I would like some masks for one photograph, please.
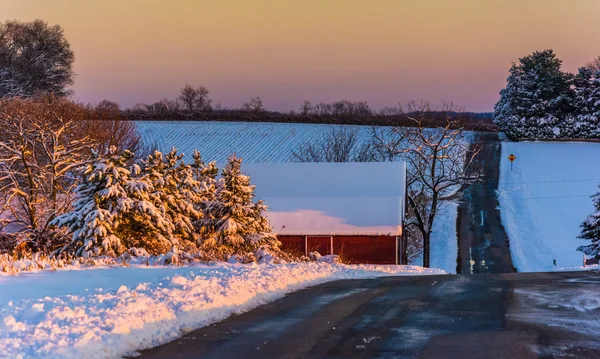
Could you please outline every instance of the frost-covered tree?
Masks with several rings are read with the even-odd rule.
[[[445,103],[436,109],[429,102],[409,102],[406,106],[401,106],[400,110],[414,123],[414,127],[378,128],[372,129],[372,159],[379,161],[405,160],[407,164],[407,178],[409,209],[405,225],[407,233],[418,234],[423,244],[423,265],[429,268],[431,233],[441,200],[458,190],[461,186],[473,183],[479,180],[481,174],[473,169],[473,163],[480,149],[475,147],[471,147],[462,130],[457,119],[453,115],[462,110],[451,103]],[[429,129],[423,125],[434,112],[444,115],[447,125]]]
[[[217,200],[217,193],[222,187],[222,179],[217,179],[219,170],[216,166],[216,162],[205,163],[202,158],[200,152],[194,150],[192,168],[194,179],[199,182],[202,201],[196,202],[196,209],[202,213],[202,218],[195,222],[195,226],[200,236],[204,238],[212,238],[214,235],[214,225],[219,208]]]
[[[73,83],[74,74],[72,70],[72,65],[74,61],[74,55],[68,42],[64,37],[62,28],[58,25],[50,26],[42,20],[36,20],[29,23],[25,23],[17,21],[8,21],[0,24],[0,97],[30,97],[42,93],[52,93],[58,96],[68,95],[70,92],[69,88]]]
[[[558,59],[552,50],[545,50],[536,52],[520,59],[518,64],[513,63],[511,68],[506,87],[499,92],[501,97],[494,109],[494,122],[511,138],[543,138],[560,136],[560,129],[556,127],[565,118],[572,115],[574,110],[573,103],[574,94],[571,88],[572,75],[561,70],[562,61]]]
[[[93,163],[89,164],[83,174],[83,182],[76,190],[76,200],[71,211],[60,216],[53,221],[54,225],[67,228],[72,234],[72,242],[63,249],[81,256],[102,254],[117,255],[132,247],[142,247],[152,253],[165,253],[173,246],[179,244],[178,238],[174,234],[179,228],[169,215],[167,207],[177,202],[168,197],[161,197],[167,202],[161,203],[154,186],[155,182],[137,164],[129,165],[135,155],[129,150],[119,154],[112,147],[105,156],[95,156]]]
[[[233,252],[252,252],[262,245],[278,247],[279,243],[273,234],[272,230],[262,213],[267,209],[262,201],[253,202],[255,186],[250,184],[250,178],[242,173],[241,168],[242,160],[232,155],[222,172],[223,184],[216,197],[216,206],[213,210],[215,217],[214,224],[216,245],[228,248]]]
[[[77,185],[77,174],[90,160],[92,142],[88,137],[78,137],[77,125],[83,114],[81,107],[66,101],[56,100],[52,103],[18,99],[12,99],[0,103],[0,120],[2,124],[2,136],[0,136],[0,214],[14,232],[23,232],[29,239],[32,249],[39,249],[48,245],[40,242],[48,242],[51,232],[50,223],[55,217],[68,209],[71,203],[73,191]]]
[[[578,250],[589,256],[593,256],[600,259],[600,193],[599,193],[592,197],[594,203],[595,209],[594,213],[590,214],[586,219],[581,225],[582,231],[578,238],[585,239],[591,241],[590,244],[578,247]]]
[[[582,67],[574,78],[575,104],[577,115],[570,128],[563,129],[564,133],[571,129],[571,138],[596,138],[600,137],[600,71],[590,67]]]
[[[105,253],[114,255],[123,251],[124,247],[118,234],[117,229],[123,218],[123,214],[131,211],[135,204],[133,199],[129,197],[128,189],[133,189],[130,185],[131,179],[131,173],[127,167],[127,162],[133,158],[133,153],[126,151],[119,156],[113,152],[109,152],[107,158],[96,155],[93,163],[89,164],[83,174],[84,178],[83,183],[77,187],[77,198],[71,211],[56,218],[52,224],[61,227],[67,227],[72,234],[72,241],[65,249],[70,249],[80,256],[86,256]]]
[[[174,147],[165,157],[161,152],[157,151],[150,155],[141,164],[142,179],[151,182],[150,199],[172,225],[168,227],[173,229],[164,233],[172,244],[183,240],[196,241],[196,234],[193,222],[202,218],[202,211],[197,208],[197,204],[204,201],[202,184],[195,179],[192,167],[184,163],[182,154],[178,154]]]

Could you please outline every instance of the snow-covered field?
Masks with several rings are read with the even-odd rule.
[[[413,275],[444,274],[444,271],[410,266],[384,266],[368,265],[350,266],[321,263],[295,263],[286,265],[264,264],[224,264],[187,267],[141,266],[124,267],[116,266],[91,269],[65,269],[54,272],[23,273],[18,276],[0,276],[0,358],[116,358],[126,355],[133,355],[138,350],[160,345],[196,328],[224,319],[232,314],[244,312],[265,303],[276,300],[293,291],[328,281],[395,275]]]
[[[576,238],[580,232],[580,224],[594,209],[590,196],[598,192],[598,183],[600,183],[600,144],[592,143],[584,143],[502,142],[501,170],[498,194],[501,212],[501,218],[509,237],[512,257],[517,270],[523,272],[562,270],[582,267],[583,255],[575,249],[589,242]],[[512,172],[507,157],[512,153],[517,157]],[[552,264],[555,258],[557,263],[556,267]]]
[[[291,152],[301,144],[312,141],[331,129],[338,128],[340,125],[314,124],[260,123],[240,122],[184,121],[139,121],[137,124],[144,146],[154,146],[162,151],[167,151],[174,147],[185,154],[187,160],[191,160],[191,156],[195,149],[199,150],[203,158],[208,161],[216,161],[224,164],[229,156],[234,153],[248,163],[261,162],[275,163],[292,161]],[[357,129],[361,141],[370,141],[370,126],[348,126],[347,127]]]
[[[312,141],[330,129],[339,127],[341,125],[228,122],[176,121],[138,121],[137,126],[145,146],[154,146],[163,151],[167,151],[172,147],[176,147],[187,156],[191,155],[195,149],[199,150],[206,161],[215,160],[219,163],[224,163],[230,154],[235,153],[249,163],[261,162],[274,163],[292,161],[291,152],[300,144]],[[442,207],[432,229],[432,266],[452,273],[456,272],[457,241],[456,232],[457,205],[449,202]],[[369,126],[347,126],[358,130],[360,141],[368,142],[371,135]],[[423,262],[420,257],[412,261],[419,265]],[[472,133],[467,132],[467,140],[472,141]]]

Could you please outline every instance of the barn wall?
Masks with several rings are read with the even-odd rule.
[[[393,264],[396,264],[396,236],[335,236],[333,242],[333,252],[351,263]]]
[[[396,236],[333,236],[333,254],[339,255],[346,261],[353,263],[390,264],[396,264]],[[281,235],[277,237],[282,243],[282,249],[290,253],[297,255],[303,255],[307,253],[306,248],[306,244],[308,244],[308,252],[313,251],[317,251],[323,255],[331,254],[331,236],[299,236]]]

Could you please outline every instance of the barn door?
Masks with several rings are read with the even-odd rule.
[[[310,253],[315,251],[322,255],[328,255],[332,254],[332,236],[305,236],[306,244],[306,254]]]

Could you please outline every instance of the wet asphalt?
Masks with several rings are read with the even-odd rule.
[[[411,277],[392,277],[364,280],[351,280],[328,283],[293,293],[282,299],[207,327],[190,332],[174,342],[143,352],[140,358],[600,358],[600,300],[596,299],[600,282],[598,272],[558,272],[554,273],[521,273]]]
[[[511,257],[508,237],[501,222],[497,194],[501,156],[501,143],[496,133],[476,133],[471,149],[481,148],[480,152],[473,162],[474,170],[481,172],[483,176],[480,182],[468,186],[462,189],[462,197],[459,201],[457,227],[459,242],[459,255],[457,267],[457,273],[466,274],[493,273],[509,273],[516,272]]]

